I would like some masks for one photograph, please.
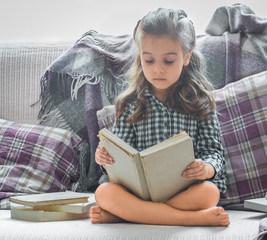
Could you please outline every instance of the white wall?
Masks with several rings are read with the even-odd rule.
[[[219,6],[231,5],[237,1],[225,0],[0,0],[0,42],[7,41],[20,41],[25,40],[29,41],[64,40],[75,40],[88,30],[93,29],[101,33],[116,35],[126,34],[131,33],[137,21],[149,11],[161,7],[184,9],[194,24],[198,34],[203,33],[205,28],[214,12]],[[242,0],[241,2],[252,8],[258,16],[267,17],[267,0]]]

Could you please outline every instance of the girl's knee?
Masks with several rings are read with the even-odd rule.
[[[121,186],[117,184],[109,182],[107,182],[102,184],[96,189],[95,194],[95,198],[97,203],[101,206],[107,202],[109,201],[110,202],[115,197],[119,195],[119,192],[121,188]]]
[[[217,186],[213,183],[209,181],[204,181],[206,182],[202,182],[204,183],[206,188],[207,188],[207,192],[209,193],[209,191],[211,195],[215,197],[215,195],[218,199],[219,201],[220,196],[220,192]]]
[[[99,186],[96,190],[95,193],[95,198],[97,198],[101,196],[108,195],[110,191],[112,191],[113,186],[114,184],[109,182],[105,182],[107,183],[104,183],[100,185]]]
[[[203,181],[205,182],[197,183],[191,186],[189,190],[197,193],[198,195],[198,204],[200,209],[206,209],[217,205],[219,201],[220,197],[220,193],[216,185],[209,181]]]
[[[205,208],[211,207],[217,205],[217,204],[219,201],[220,197],[220,193],[218,187],[213,183],[209,181],[205,181],[200,184],[202,184],[203,192],[203,196],[205,196],[205,200],[207,201],[204,201],[206,204]]]

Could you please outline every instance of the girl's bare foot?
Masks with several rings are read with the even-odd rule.
[[[122,222],[124,221],[120,218],[104,210],[98,206],[94,206],[90,208],[90,215],[91,221],[93,224],[98,223],[117,223]]]
[[[213,207],[208,209],[199,211],[199,213],[195,219],[196,221],[196,225],[215,226],[228,226],[230,223],[229,217],[228,215],[222,207]]]

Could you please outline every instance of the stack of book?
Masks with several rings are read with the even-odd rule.
[[[93,195],[86,193],[80,193],[69,191],[64,192],[57,192],[51,193],[35,194],[20,196],[10,197],[11,207],[11,218],[23,220],[43,222],[50,221],[58,221],[69,220],[82,219],[89,218],[89,211],[92,206],[96,205]]]

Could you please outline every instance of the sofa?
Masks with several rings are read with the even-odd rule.
[[[132,62],[134,47],[131,35],[117,36],[110,36],[90,30],[77,40],[52,42],[0,42],[0,200],[0,240],[19,239],[168,239],[196,239],[200,240],[219,239],[263,239],[266,228],[267,213],[254,211],[244,208],[245,199],[264,197],[267,189],[267,98],[266,19],[257,17],[248,6],[236,5],[230,7],[225,6],[218,9],[214,14],[207,28],[207,34],[197,37],[197,47],[207,62],[207,76],[214,85],[213,93],[217,106],[218,117],[222,131],[222,142],[225,148],[227,190],[221,197],[219,204],[225,208],[230,217],[230,225],[226,227],[204,227],[160,226],[128,223],[114,224],[91,224],[90,219],[50,222],[33,222],[11,219],[9,197],[14,195],[71,190],[91,193],[93,198],[95,188],[103,181],[101,170],[94,161],[94,151],[98,142],[97,133],[103,127],[110,128],[114,122],[114,104],[116,97],[126,86],[125,73]],[[251,30],[253,24],[258,24],[257,32]],[[225,20],[236,24],[221,24]]]

